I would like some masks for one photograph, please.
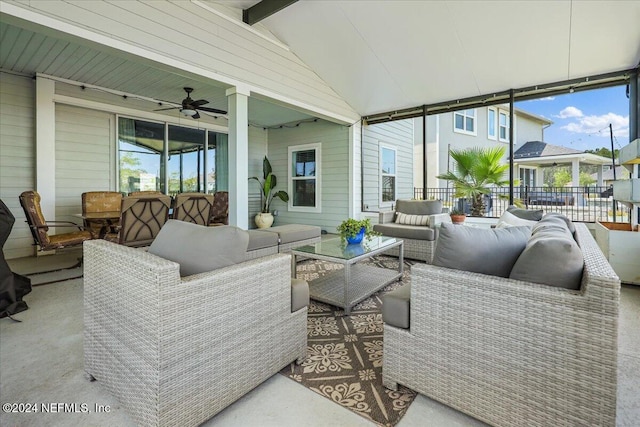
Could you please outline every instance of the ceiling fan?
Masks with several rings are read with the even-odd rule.
[[[209,101],[202,99],[194,101],[190,96],[190,94],[194,89],[189,87],[184,87],[185,92],[187,93],[187,97],[181,101],[181,107],[172,107],[154,110],[155,111],[161,111],[174,109],[178,108],[181,113],[194,119],[199,119],[200,117],[198,110],[212,113],[222,115],[226,115],[227,111],[216,109],[214,108],[202,107],[202,105],[207,104]]]

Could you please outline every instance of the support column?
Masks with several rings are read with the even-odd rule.
[[[229,117],[228,123],[229,127],[228,149],[229,169],[229,224],[244,229],[248,229],[248,113],[248,98],[250,93],[248,88],[236,86],[227,90]]]
[[[603,180],[603,173],[604,165],[600,165],[597,170],[597,186],[601,187],[604,185]]]
[[[41,195],[41,204],[42,212],[45,218],[50,221],[55,221],[56,188],[55,181],[55,104],[53,99],[55,91],[55,82],[49,79],[36,77],[36,157],[35,172],[36,176],[35,189]],[[53,229],[50,233],[56,233]]]
[[[578,187],[580,186],[579,175],[579,160],[575,159],[573,160],[572,161],[572,186],[574,187]],[[577,206],[581,206],[582,201],[578,200],[578,197],[574,197],[574,205]]]

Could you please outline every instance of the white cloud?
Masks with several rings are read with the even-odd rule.
[[[551,101],[555,100],[555,97],[551,96],[547,96],[549,97],[545,97],[532,100],[533,101]]]
[[[576,121],[561,127],[561,128],[573,133],[586,134],[597,136],[609,137],[609,132],[608,127],[610,123],[612,126],[614,135],[620,137],[624,137],[629,135],[629,116],[624,117],[614,113],[609,113],[599,116],[582,116]]]
[[[581,110],[577,108],[572,106],[569,106],[560,111],[559,115],[555,116],[562,119],[569,118],[583,117],[583,114]]]

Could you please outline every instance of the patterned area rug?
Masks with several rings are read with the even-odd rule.
[[[400,386],[397,392],[386,389],[382,384],[383,326],[381,310],[381,295],[409,281],[409,273],[412,261],[406,261],[402,282],[395,282],[360,303],[353,308],[350,316],[343,316],[343,310],[327,304],[311,300],[308,315],[308,358],[300,365],[292,364],[281,371],[282,374],[300,383],[313,391],[382,426],[393,426],[397,424],[415,398],[415,392]],[[308,281],[341,268],[343,266],[312,260],[299,262],[297,268],[298,277]],[[398,269],[398,258],[385,256],[377,256],[365,262],[381,267]]]

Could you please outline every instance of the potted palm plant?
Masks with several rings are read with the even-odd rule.
[[[358,244],[362,242],[363,238],[367,237],[367,238],[380,235],[381,234],[373,230],[373,226],[368,218],[360,220],[349,218],[341,223],[337,228],[337,230],[341,237],[341,240],[344,244],[345,240],[349,244]]]
[[[277,184],[277,179],[273,172],[268,158],[265,156],[263,160],[263,178],[262,180],[257,177],[251,177],[250,180],[255,180],[259,183],[261,191],[261,212],[255,216],[254,220],[258,228],[268,228],[272,225],[274,220],[273,215],[270,210],[271,202],[275,196],[284,202],[289,202],[289,195],[283,190],[276,191],[274,190]]]
[[[501,187],[509,184],[508,177],[504,176],[509,166],[501,162],[505,152],[505,147],[494,147],[492,148],[473,148],[461,150],[452,149],[449,154],[456,162],[457,166],[454,170],[437,176],[437,178],[447,180],[453,183],[455,191],[454,196],[471,200],[471,216],[482,217],[485,211],[485,195],[491,194],[491,186]]]

